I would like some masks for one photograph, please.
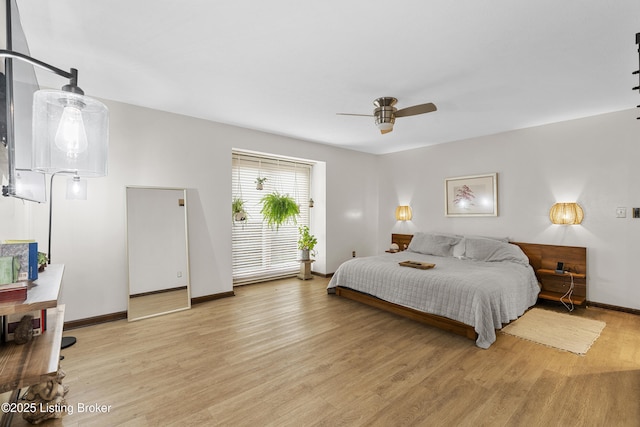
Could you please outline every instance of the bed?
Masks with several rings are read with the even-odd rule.
[[[406,242],[398,242],[401,249],[407,243],[407,250],[378,256],[355,258],[342,264],[331,278],[327,291],[380,308],[474,339],[479,348],[488,348],[496,339],[496,330],[520,316],[536,302],[540,287],[529,259],[520,247],[504,240],[475,236],[460,236],[437,233],[418,233],[412,236],[402,235]],[[413,268],[398,265],[404,261],[435,264],[434,268],[427,269]]]

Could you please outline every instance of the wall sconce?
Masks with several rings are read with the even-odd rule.
[[[412,211],[409,205],[402,205],[404,206],[399,206],[396,208],[395,215],[396,220],[401,221],[407,221],[412,219]]]
[[[574,202],[570,203],[555,203],[550,210],[549,215],[550,219],[553,224],[557,224],[570,225],[579,224],[582,222],[584,215],[583,209],[577,203]]]

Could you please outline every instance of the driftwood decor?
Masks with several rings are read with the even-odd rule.
[[[50,419],[54,419],[61,418],[67,411],[67,405],[65,398],[68,391],[68,386],[62,385],[62,381],[66,374],[59,368],[57,377],[36,385],[30,386],[23,398],[24,407],[33,408],[33,410],[24,411],[22,417],[31,424],[39,424]]]

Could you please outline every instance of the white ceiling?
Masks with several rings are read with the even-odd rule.
[[[393,2],[378,0],[272,1],[160,0],[17,0],[23,26],[32,56],[61,68],[78,68],[80,86],[88,95],[371,153],[386,153],[631,108],[640,103],[640,95],[630,89],[639,82],[631,73],[639,67],[635,34],[640,31],[640,0],[401,0]],[[398,98],[398,108],[429,102],[437,104],[438,112],[397,119],[393,133],[381,135],[370,117],[336,116],[336,112],[372,113],[374,99],[385,95]],[[67,82],[52,73],[37,72],[41,86],[59,87]]]

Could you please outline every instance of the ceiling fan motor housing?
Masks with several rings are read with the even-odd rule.
[[[391,130],[395,122],[395,112],[398,110],[393,106],[397,103],[397,99],[392,97],[383,97],[376,99],[373,103],[376,107],[374,111],[375,121],[376,126],[381,130]]]

